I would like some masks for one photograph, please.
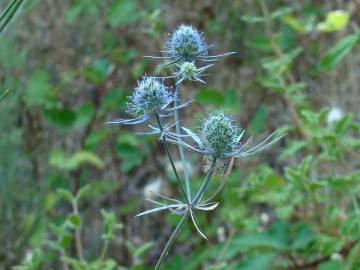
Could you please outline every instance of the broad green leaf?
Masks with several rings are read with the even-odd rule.
[[[50,156],[50,164],[63,170],[72,170],[84,164],[90,164],[96,167],[101,168],[104,166],[103,162],[98,156],[91,152],[87,151],[79,151],[72,155],[73,156],[66,157],[63,151],[54,149],[51,153]]]
[[[122,26],[137,20],[139,16],[139,12],[136,9],[136,1],[120,0],[113,0],[109,6],[108,12],[107,19],[110,25],[115,28],[116,27]]]
[[[348,24],[350,15],[347,11],[339,10],[335,11],[332,11],[327,13],[325,21],[320,23],[316,25],[317,30],[323,32],[331,32],[343,30],[346,26]]]
[[[321,71],[327,71],[335,69],[336,67],[345,56],[350,53],[350,52],[354,46],[358,43],[359,39],[359,33],[355,33],[347,36],[343,38],[339,41],[324,54],[321,58],[318,65],[318,69]]]
[[[272,269],[272,267],[271,267],[276,256],[276,253],[257,253],[259,254],[249,256],[244,258],[238,265],[236,268],[238,270],[249,270],[249,269],[253,270],[257,270]]]
[[[302,250],[306,249],[310,243],[314,240],[314,233],[310,225],[306,224],[301,224],[297,226],[296,225],[295,231],[291,245],[291,246],[293,249]]]
[[[352,119],[351,115],[347,114],[346,115],[339,120],[340,121],[335,122],[335,125],[334,130],[337,135],[343,135],[350,126]]]
[[[75,123],[76,127],[81,127],[87,124],[91,119],[93,115],[94,109],[94,107],[92,103],[83,103],[77,108],[76,113],[76,121]]]
[[[112,67],[110,62],[106,59],[100,58],[101,59],[96,59],[88,66],[83,71],[86,78],[90,81],[95,84],[99,84],[103,82],[111,71]]]
[[[84,7],[85,6],[78,4],[76,4],[67,9],[67,10],[65,14],[65,19],[66,23],[70,24],[74,23],[81,13],[83,11]]]
[[[277,250],[279,251],[284,250],[288,247],[289,235],[289,226],[285,224],[278,222],[279,223],[274,223],[268,231],[262,233],[258,233],[239,236],[235,238],[230,244],[229,251],[226,255],[226,259],[230,259],[238,253],[241,252],[248,252],[252,250],[259,250],[259,249],[271,251]]]
[[[270,19],[277,19],[282,17],[292,12],[293,9],[289,7],[280,7],[280,8],[274,11],[270,14]],[[249,23],[256,23],[265,22],[266,20],[266,18],[261,16],[245,15],[240,17],[242,18],[241,19],[246,22]]]
[[[224,95],[219,91],[215,89],[211,88],[203,88],[199,90],[196,95],[195,98],[200,103],[209,105],[209,104],[217,106],[224,104],[225,100]]]
[[[71,234],[67,233],[65,233],[60,239],[60,243],[61,247],[65,249],[71,242],[73,237],[72,236]]]
[[[263,104],[257,109],[257,110],[254,115],[251,119],[250,125],[251,129],[251,132],[257,133],[263,130],[265,126],[265,124],[267,113],[267,105]]]
[[[24,99],[27,105],[30,106],[35,106],[42,105],[46,103],[50,94],[52,87],[49,81],[49,77],[48,73],[43,70],[35,70],[32,74],[28,83],[26,91],[24,95]]]
[[[271,13],[270,16],[273,19],[280,18],[286,15],[287,15],[293,11],[293,8],[289,7],[281,7]]]
[[[69,191],[64,189],[58,189],[57,192],[60,196],[67,200],[71,205],[72,203],[74,198],[73,194]]]
[[[67,219],[70,223],[73,228],[78,228],[80,226],[81,220],[81,219],[79,215],[74,213],[70,213],[67,218]]]
[[[281,159],[279,160],[285,160],[285,159],[294,155],[299,151],[307,146],[309,144],[305,141],[291,141],[289,145],[284,149],[279,158]]]
[[[117,140],[116,149],[119,156],[122,160],[121,169],[126,172],[132,169],[141,163],[143,159],[148,153],[149,149],[147,144],[139,140],[140,137],[135,135],[131,133],[121,133]]]
[[[280,57],[265,59],[262,63],[263,67],[267,70],[272,73],[278,74],[282,74],[284,72],[289,69],[294,59],[302,52],[302,48],[298,47],[284,54]]]
[[[265,20],[265,18],[260,16],[255,16],[245,15],[241,17],[242,20],[248,23],[255,23],[264,22]]]
[[[315,269],[318,270],[340,270],[344,269],[343,266],[343,264],[340,259],[338,260],[333,260],[329,261],[319,264],[319,266]]]
[[[230,88],[231,89],[226,89],[224,92],[224,106],[226,111],[233,112],[237,112],[239,109],[240,105],[238,92],[234,89]]]
[[[269,40],[265,35],[261,35],[257,34],[259,35],[250,36],[245,39],[245,42],[247,46],[251,48],[260,50],[268,52],[272,51],[271,41],[270,43]]]
[[[78,203],[90,193],[91,189],[91,185],[89,184],[86,185],[80,188],[76,196],[76,199],[77,203]]]
[[[44,114],[48,121],[57,126],[61,128],[68,128],[72,126],[76,119],[76,114],[71,110],[70,109],[65,107],[66,108],[58,108],[44,109]]]
[[[296,20],[298,19],[291,15],[287,15],[282,18],[282,22],[283,22],[289,26],[294,30],[299,33],[304,33],[305,31],[305,27],[302,21]]]

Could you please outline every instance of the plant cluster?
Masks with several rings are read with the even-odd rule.
[[[0,18],[0,113],[1,117],[0,159],[0,269],[148,270],[155,267],[167,270],[244,270],[282,269],[347,270],[360,268],[360,181],[360,134],[358,96],[358,46],[360,38],[356,17],[360,8],[348,1],[329,0],[321,4],[316,1],[241,1],[200,1],[116,0],[40,1],[6,0]],[[240,52],[212,55],[215,48],[194,26],[182,25],[167,37],[161,56],[141,58],[142,51],[157,51],[166,25],[173,25],[174,17],[205,28],[208,37],[221,38],[220,44]],[[271,134],[257,144],[249,134]],[[122,119],[108,122],[123,126],[104,125],[104,121],[114,119],[119,110]],[[222,56],[228,56],[224,68],[215,66]],[[253,155],[277,142],[276,147],[259,155]],[[10,20],[17,17],[20,27],[11,27]],[[154,64],[149,59],[161,61],[152,74]],[[166,156],[159,155],[159,144],[164,148]],[[166,215],[149,215],[160,211]],[[283,131],[272,133],[278,126]],[[167,11],[172,16],[161,16]]]
[[[174,173],[178,182],[178,186],[184,198],[185,202],[159,194],[158,196],[167,202],[152,201],[157,207],[139,214],[141,216],[164,210],[169,210],[174,214],[182,216],[156,264],[155,270],[160,268],[174,241],[186,221],[190,218],[199,234],[206,239],[205,235],[196,223],[196,211],[213,211],[219,203],[202,200],[206,189],[216,168],[217,160],[221,160],[247,156],[258,152],[279,140],[282,136],[274,137],[275,133],[256,145],[252,145],[251,141],[243,141],[244,130],[240,131],[230,118],[222,112],[212,113],[204,121],[199,135],[187,128],[180,126],[179,110],[186,107],[189,102],[180,105],[181,85],[187,80],[205,82],[199,78],[204,70],[211,66],[200,66],[202,62],[208,61],[212,62],[217,61],[219,57],[235,54],[233,52],[217,55],[209,55],[208,50],[211,46],[207,45],[202,33],[192,26],[188,25],[181,25],[170,35],[166,45],[167,51],[163,51],[169,56],[161,57],[148,57],[158,59],[169,59],[169,62],[160,66],[170,66],[176,64],[172,76],[161,78],[175,78],[176,82],[175,91],[170,87],[166,87],[159,78],[144,76],[130,97],[126,109],[137,117],[133,119],[121,119],[109,122],[111,124],[138,124],[146,121],[152,117],[156,119],[157,127],[149,126],[153,131],[160,134],[160,139],[163,143]],[[186,165],[187,161],[184,149],[192,150],[210,158],[211,165],[198,191],[193,197]],[[169,142],[178,145],[180,156],[183,166],[185,180],[181,179],[174,164],[174,159],[168,145]],[[175,122],[169,122],[165,124],[163,119],[167,119],[172,116]],[[192,142],[185,142],[188,138]],[[165,109],[168,114],[163,114]],[[175,125],[175,131],[171,130]]]

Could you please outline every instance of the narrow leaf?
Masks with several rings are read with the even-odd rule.
[[[357,43],[359,39],[359,35],[357,32],[356,34],[352,34],[345,37],[339,41],[322,56],[319,63],[318,68],[321,71],[327,71],[335,69],[336,67],[344,57],[348,54],[349,54],[352,49]]]

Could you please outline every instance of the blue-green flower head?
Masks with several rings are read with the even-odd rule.
[[[222,158],[233,152],[237,144],[238,132],[237,126],[233,124],[232,120],[228,117],[222,112],[210,115],[210,117],[204,121],[201,132],[201,138],[203,146],[208,151],[217,158]]]
[[[202,34],[197,29],[192,26],[188,25],[180,25],[176,30],[176,31],[171,34],[166,44],[168,52],[173,58],[178,59],[182,59],[185,61],[192,61],[200,56],[206,56],[208,52],[207,51],[208,47],[204,39]]]
[[[181,77],[186,78],[191,78],[197,75],[198,75],[197,72],[198,71],[197,68],[193,62],[184,62],[180,67],[180,68],[179,72]]]
[[[174,101],[175,97],[170,88],[164,85],[162,80],[151,77],[144,76],[138,83],[137,88],[136,86],[133,93],[128,99],[127,104],[128,112],[136,115],[141,112],[147,115],[148,114],[159,112],[166,108],[169,104]]]

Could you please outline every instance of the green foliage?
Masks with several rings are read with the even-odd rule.
[[[324,71],[326,71],[333,70],[346,55],[349,54],[353,47],[358,43],[359,39],[359,33],[354,33],[356,34],[352,34],[345,37],[340,40],[323,55],[319,61],[319,65],[318,66],[319,70]]]
[[[100,158],[93,153],[92,153],[88,151],[79,151],[77,152],[73,155],[69,157],[66,157],[62,150],[53,150],[50,155],[50,164],[60,169],[65,170],[72,170],[77,168],[83,164],[90,164],[101,169],[104,165]]]
[[[349,17],[350,17],[349,13],[345,11],[338,10],[336,11],[332,11],[327,13],[326,16],[326,21],[322,22],[317,25],[317,29],[318,31],[331,32],[343,30],[345,28],[349,21]]]

